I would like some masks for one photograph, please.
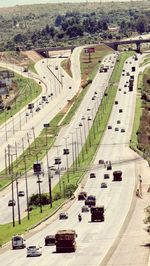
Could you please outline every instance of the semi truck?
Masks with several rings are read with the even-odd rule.
[[[113,174],[113,181],[122,181],[122,171],[114,171]]]
[[[75,231],[76,230],[60,230],[56,233],[55,237],[56,251],[57,253],[64,252],[75,252],[76,250],[76,239],[77,235]]]
[[[18,249],[22,248],[22,249],[26,247],[25,242],[25,241],[22,235],[16,235],[12,237],[12,249]]]
[[[95,207],[91,207],[91,222],[101,221],[99,222],[101,222],[105,220],[104,213],[105,211],[104,206],[93,206]]]

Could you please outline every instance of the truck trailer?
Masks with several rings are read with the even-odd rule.
[[[99,222],[101,222],[105,220],[104,213],[105,211],[104,206],[93,206],[95,207],[91,207],[91,222],[101,221]]]
[[[75,231],[76,230],[60,230],[56,233],[55,237],[56,251],[57,253],[64,252],[75,252],[76,250],[76,239],[77,235]]]
[[[113,174],[113,181],[122,181],[122,171],[114,171]]]

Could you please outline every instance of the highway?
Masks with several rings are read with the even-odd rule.
[[[95,168],[96,179],[89,179],[89,173],[87,173],[87,181],[83,190],[95,195],[97,199],[97,205],[104,205],[106,210],[105,218],[105,222],[90,223],[90,213],[84,213],[82,222],[78,222],[77,216],[81,209],[83,203],[76,200],[68,210],[69,218],[63,221],[58,219],[58,213],[50,221],[46,221],[42,227],[42,225],[34,230],[35,234],[26,241],[27,246],[37,244],[41,245],[43,248],[43,253],[42,257],[36,258],[26,258],[26,250],[20,250],[14,251],[10,249],[0,255],[0,262],[5,265],[15,265],[22,266],[27,264],[30,265],[39,265],[46,266],[48,265],[73,266],[77,265],[96,266],[100,265],[117,238],[128,214],[131,206],[138,174],[135,167],[135,162],[140,157],[128,148],[134,115],[136,96],[136,89],[137,71],[135,75],[134,91],[129,93],[128,88],[124,86],[130,77],[125,75],[121,77],[116,98],[118,101],[118,105],[114,105],[108,125],[112,125],[112,129],[107,129],[105,133],[100,147],[95,158],[93,166],[98,164],[98,159],[111,160],[113,169],[109,172],[104,168]],[[77,240],[77,249],[76,253],[66,254],[55,254],[55,247],[44,247],[44,237],[48,234],[55,234],[58,229],[70,229],[68,228],[75,229],[78,235]],[[120,182],[112,182],[112,172],[115,170],[121,170],[123,173],[123,180]],[[138,62],[133,59],[128,59],[124,66],[125,72],[131,72],[131,66],[137,66]],[[107,188],[100,188],[100,184],[104,180],[103,176],[105,172],[110,174],[110,178],[106,181],[108,186]],[[125,132],[121,132],[121,128],[125,129]],[[117,120],[120,120],[120,124],[117,124]],[[123,112],[119,112],[120,107]],[[118,130],[114,129],[118,126]]]
[[[34,101],[35,107],[31,114],[26,107],[14,116],[7,122],[0,127],[1,136],[0,143],[0,159],[1,161],[0,170],[3,170],[5,167],[5,155],[4,150],[7,148],[8,144],[12,146],[11,153],[14,153],[14,148],[16,144],[18,147],[18,156],[22,153],[22,141],[23,139],[25,149],[29,146],[27,134],[29,135],[30,139],[30,143],[33,141],[35,133],[35,137],[37,137],[43,128],[43,124],[48,122],[53,119],[56,114],[66,106],[68,99],[72,99],[79,89],[76,85],[77,83],[68,76],[65,71],[60,68],[60,63],[62,59],[57,59],[58,65],[58,71],[55,70],[55,65],[56,63],[54,59],[50,60],[45,59],[40,61],[36,64],[36,68],[39,73],[40,80],[44,82],[45,86],[40,96]],[[1,63],[0,65],[10,68],[18,73],[23,74],[28,78],[28,74],[23,73],[21,69],[19,73],[19,68],[8,64]],[[62,87],[60,83],[54,76],[48,68],[48,64],[51,67],[61,81]],[[49,102],[42,102],[42,95],[46,95]],[[38,106],[41,110],[38,112],[35,110]],[[35,76],[37,81],[37,75],[32,75],[32,79]],[[68,89],[70,85],[73,89]],[[52,92],[54,96],[50,96]],[[33,128],[35,130],[33,135]],[[16,158],[13,156],[13,160]]]
[[[105,60],[105,64],[112,66],[107,73],[97,73],[97,74],[91,86],[83,100],[81,106],[79,107],[70,124],[63,128],[57,138],[53,146],[48,153],[49,163],[50,166],[54,165],[54,160],[58,155],[61,156],[62,164],[61,162],[61,167],[66,168],[66,156],[63,155],[63,151],[66,146],[66,139],[67,141],[67,147],[69,148],[70,152],[68,159],[68,167],[73,163],[73,152],[75,157],[78,155],[81,149],[82,145],[83,145],[88,134],[89,129],[91,126],[96,113],[96,109],[100,103],[103,95],[106,88],[114,66],[116,58],[116,54],[113,54],[110,61],[110,56],[107,56]],[[6,214],[5,209],[10,198],[11,200],[11,185],[4,190],[0,194],[0,206],[2,215],[0,217],[0,224],[10,222],[12,219],[12,209],[10,206]],[[29,196],[34,193],[38,193],[38,185],[36,184],[37,178],[32,172],[28,179]],[[43,161],[44,165],[45,175],[42,179],[43,183],[41,184],[41,188],[42,192],[48,192],[48,186],[47,181],[48,183],[47,170],[47,157]],[[27,208],[26,203],[26,197],[22,197],[20,200],[21,210],[21,216],[26,215],[25,210]],[[25,190],[25,179],[21,178],[19,181],[19,190]],[[54,177],[52,180],[52,188],[59,180],[59,175],[54,175]],[[74,146],[74,151],[72,151],[72,143],[78,142],[78,146],[76,146],[76,155],[75,152],[75,143]],[[94,100],[92,100],[94,93],[98,87],[97,94],[97,98]],[[80,122],[85,123],[82,128],[80,133],[79,124]],[[92,119],[88,124],[87,118],[90,116]],[[14,188],[15,199],[16,201],[16,188]],[[17,220],[17,210],[14,214]],[[82,117],[84,117],[85,121],[82,120]],[[91,111],[87,111],[90,107]],[[15,209],[18,210],[16,205]],[[80,140],[82,135],[82,141]]]

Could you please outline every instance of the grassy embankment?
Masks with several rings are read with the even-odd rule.
[[[100,143],[101,139],[106,127],[111,111],[114,101],[117,90],[117,85],[119,81],[121,75],[121,71],[123,67],[124,60],[130,55],[126,54],[120,56],[120,60],[117,64],[111,78],[110,85],[108,88],[108,95],[103,98],[101,105],[96,116],[92,127],[89,134],[92,142],[92,146],[90,148],[89,139],[89,135],[83,148],[84,156],[84,161],[82,157],[82,151],[80,154],[78,160],[78,164],[80,162],[80,166],[74,174],[73,167],[69,168],[69,185],[68,182],[68,178],[65,173],[61,179],[61,186],[63,189],[65,185],[66,189],[68,185],[71,189],[71,185],[75,189],[78,183],[83,176],[87,168],[90,164],[97,149]],[[53,196],[57,194],[61,196],[61,199],[53,203],[53,207],[51,210],[48,205],[43,207],[43,214],[39,213],[39,207],[33,210],[30,215],[30,221],[27,221],[27,218],[22,219],[22,225],[17,225],[13,228],[11,223],[4,225],[0,225],[0,243],[1,245],[6,242],[10,239],[12,235],[19,233],[23,233],[29,229],[32,226],[43,218],[48,216],[52,214],[59,205],[60,204],[65,201],[64,197],[65,195],[64,190],[60,190],[60,184],[57,184],[53,190]],[[86,153],[86,144],[88,148]],[[93,130],[95,127],[95,135]],[[100,123],[98,122],[100,117]]]
[[[133,149],[149,161],[150,161],[150,148],[149,141],[150,137],[149,135],[150,129],[149,124],[150,120],[150,116],[149,112],[150,106],[149,99],[150,101],[149,95],[150,89],[150,85],[147,81],[149,80],[150,72],[150,68],[146,68],[144,72],[140,74],[139,73],[138,82],[138,90],[136,102],[136,107],[134,121],[132,133],[131,138],[131,142],[130,147]],[[144,99],[141,99],[141,95],[142,97]]]
[[[14,100],[13,99],[11,104],[10,102],[11,108],[11,110],[6,110],[2,112],[0,112],[0,125],[2,124],[18,112],[25,106],[37,97],[41,92],[41,86],[39,85],[34,81],[30,79],[26,78],[23,77],[17,74],[15,74],[15,76],[13,79],[13,80],[17,85],[15,89],[15,92],[11,92],[10,90],[10,95],[15,93],[16,96]],[[14,95],[12,95],[12,98],[14,98]]]

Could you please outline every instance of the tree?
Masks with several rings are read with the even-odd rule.
[[[143,15],[139,17],[136,24],[136,28],[139,33],[143,33],[147,31],[148,27],[148,20],[146,16]]]
[[[23,42],[27,41],[27,37],[25,35],[21,34],[18,34],[14,36],[14,42],[18,44],[19,43],[25,43]]]

